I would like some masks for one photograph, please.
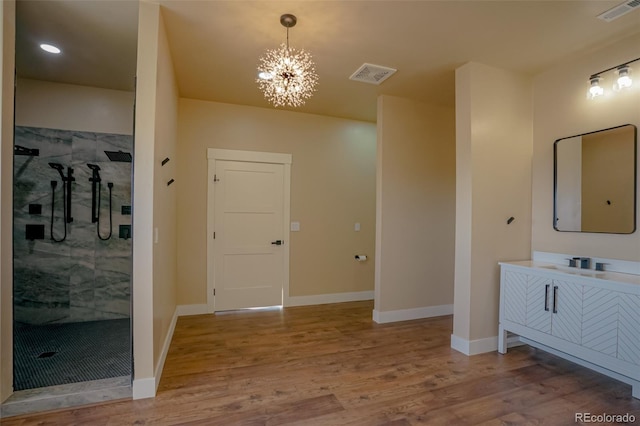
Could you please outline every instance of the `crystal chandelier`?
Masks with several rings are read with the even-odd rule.
[[[286,14],[281,16],[280,22],[287,30],[287,39],[286,44],[282,43],[278,49],[268,49],[259,60],[257,83],[265,98],[276,107],[285,106],[298,107],[304,105],[306,99],[310,98],[315,91],[315,87],[318,81],[311,55],[303,49],[298,50],[289,46],[289,28],[296,25],[297,19],[294,15]]]

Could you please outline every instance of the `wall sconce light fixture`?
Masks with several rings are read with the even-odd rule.
[[[604,90],[600,83],[603,81],[602,74],[615,70],[617,78],[613,86],[613,91],[619,91],[631,87],[633,82],[632,80],[630,64],[637,61],[640,61],[640,57],[621,64],[607,69],[606,69],[594,74],[589,77],[589,88],[587,94],[587,98],[590,99],[604,95]]]

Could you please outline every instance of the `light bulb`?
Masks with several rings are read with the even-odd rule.
[[[40,48],[48,53],[57,54],[61,53],[61,50],[57,47],[53,45],[42,43],[44,44],[40,44]]]
[[[590,79],[590,85],[589,89],[587,93],[587,97],[588,99],[592,99],[596,97],[601,96],[604,94],[604,89],[599,85],[601,78],[598,76],[592,76]]]
[[[625,65],[620,67],[617,72],[618,76],[617,80],[613,87],[614,90],[618,91],[627,88],[631,87],[632,85],[631,71],[629,67]]]

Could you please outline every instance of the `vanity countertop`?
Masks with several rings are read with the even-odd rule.
[[[500,265],[507,265],[525,268],[530,268],[546,272],[558,274],[567,274],[572,276],[588,278],[594,280],[602,280],[619,283],[636,285],[640,286],[640,275],[622,273],[605,271],[596,271],[592,269],[583,269],[544,262],[529,260],[521,261],[499,262]]]

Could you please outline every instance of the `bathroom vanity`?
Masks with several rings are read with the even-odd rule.
[[[509,332],[519,336],[520,341],[552,353],[632,385],[632,396],[640,399],[640,275],[576,268],[538,261],[501,262],[500,300],[498,352],[507,353],[507,336]]]

